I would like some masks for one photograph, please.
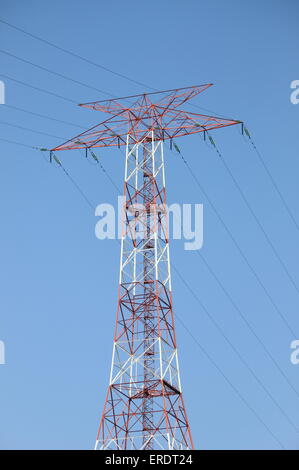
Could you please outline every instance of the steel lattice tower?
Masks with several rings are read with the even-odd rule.
[[[125,146],[126,150],[124,192],[125,200],[121,247],[118,304],[109,387],[96,441],[95,449],[193,449],[193,442],[182,395],[172,303],[171,281],[163,147],[164,141],[186,135],[237,124],[239,121],[192,113],[182,110],[181,105],[210,86],[204,85],[133,96],[112,100],[88,103],[80,105],[111,114],[110,118],[52,150],[53,151],[83,148],[87,151],[96,147]]]

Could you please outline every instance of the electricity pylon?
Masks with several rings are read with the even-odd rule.
[[[184,103],[211,86],[211,84],[190,87],[83,104],[79,105],[111,114],[110,118],[51,150],[83,149],[87,152],[96,147],[126,146],[124,189],[125,200],[122,230],[117,318],[114,337],[112,361],[108,391],[96,441],[95,449],[112,449],[116,450],[135,449],[194,449],[189,423],[183,400],[181,384],[172,303],[171,281],[163,147],[164,142],[168,140],[179,150],[173,140],[185,135],[202,132],[206,133],[212,129],[238,124],[238,121],[184,111],[180,108]]]

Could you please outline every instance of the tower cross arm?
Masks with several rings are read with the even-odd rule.
[[[149,131],[155,131],[155,138],[162,141],[211,130],[219,128],[226,127],[242,123],[243,121],[202,114],[194,113],[176,108],[165,107],[160,105],[153,105],[142,113],[129,110],[124,110],[78,135],[70,139],[64,143],[53,148],[52,151],[103,147],[118,147],[126,145],[126,136],[131,135],[136,142],[141,142]]]

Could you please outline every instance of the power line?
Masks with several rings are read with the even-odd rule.
[[[299,397],[299,393],[290,381],[277,362],[271,353],[266,347],[264,343],[257,334],[243,313],[225,287],[202,254],[198,251],[195,252],[201,259],[206,266],[210,273],[214,278],[239,315],[249,330],[254,336],[268,357],[276,368],[284,378],[292,390],[293,390],[297,397]],[[211,319],[213,322],[215,320]]]
[[[9,108],[19,111],[29,114],[46,119],[64,124],[66,124],[75,127],[80,128],[85,130],[86,128],[77,124],[55,118],[42,114],[38,113],[18,107],[11,105],[6,104],[3,104],[3,105]]]
[[[286,274],[288,278],[299,295],[299,290],[297,285],[287,267],[278,252],[259,219],[256,215],[244,193],[226,162],[223,157],[220,160],[225,168],[227,172],[230,176],[237,189],[249,211],[263,234],[272,251]]]
[[[152,90],[156,90],[155,89],[143,83],[129,77],[124,74],[114,71],[104,66],[86,58],[80,55],[42,38],[12,24],[0,19],[0,22],[28,36],[57,49],[63,52],[79,59],[83,61],[115,75],[119,77],[127,80],[140,86],[148,88]]]
[[[40,135],[45,135],[51,137],[53,137],[59,139],[64,139],[64,137],[54,135],[46,133],[41,131],[37,131],[37,130],[25,127],[11,123],[4,121],[0,121],[0,124],[2,124],[13,127],[23,130],[29,131],[35,133],[42,134]]]
[[[257,382],[262,388],[266,394],[287,420],[292,427],[299,433],[299,430],[297,426],[282,408],[270,392],[256,374],[245,359],[242,356],[237,349],[226,335],[223,330],[202,302],[197,295],[173,265],[172,262],[171,264],[175,271],[179,276],[182,281],[189,291],[200,305],[202,310],[203,310],[215,327],[232,349],[238,358],[241,362],[254,378]]]
[[[299,398],[299,394],[297,390],[293,385],[287,376],[281,368],[271,353],[267,348],[252,326],[249,322],[246,317],[224,285],[209,264],[203,255],[198,251],[196,251],[197,254],[201,259],[207,268],[210,273],[226,296],[245,324],[250,331],[254,336],[264,351],[275,367],[280,373],[297,396]]]
[[[299,295],[299,290],[293,278],[284,262],[275,247],[259,219],[255,213],[248,200],[244,192],[238,183],[230,168],[228,164],[219,150],[214,140],[210,136],[208,132],[207,133],[210,139],[214,148],[218,154],[220,158],[220,160],[224,167],[226,171],[229,175],[250,213],[263,234],[272,251],[282,267],[286,274],[288,278]]]
[[[196,250],[196,253],[201,259],[209,271],[210,273],[222,290],[245,324],[249,330],[254,336],[259,343],[262,348],[275,367],[280,373],[286,381],[292,390],[293,390],[297,397],[299,397],[299,393],[296,388],[292,384],[287,376],[281,368],[271,353],[266,347],[264,343],[257,334],[254,329],[248,321],[246,317],[238,306],[221,281],[209,264],[205,258],[200,252]]]
[[[276,304],[274,300],[266,288],[262,281],[253,267],[250,263],[247,257],[227,225],[226,224],[215,206],[195,174],[185,158],[180,151],[179,154],[180,156],[194,180],[209,203],[217,217],[225,229],[225,230],[233,242],[238,251],[257,281],[283,322],[294,338],[296,334],[287,320]]]
[[[77,101],[71,99],[60,95],[50,91],[37,87],[27,83],[20,80],[18,80],[7,75],[2,73],[0,73],[1,76],[5,78],[28,87],[56,97],[65,101],[67,101],[77,105],[78,104]]]
[[[242,312],[234,300],[225,287],[202,254],[198,251],[196,251],[197,254],[201,259],[208,269],[210,273],[214,278],[239,315],[244,322],[247,327],[251,332],[259,343],[268,357],[276,368],[284,378],[292,390],[293,390],[297,397],[299,397],[299,393],[290,381],[277,362],[271,353],[266,347],[263,341],[259,337]],[[214,322],[213,318],[210,319]],[[194,297],[194,292],[193,295]]]
[[[217,364],[195,337],[192,332],[183,322],[177,314],[176,316],[178,320],[194,341],[203,353],[218,371],[224,379],[230,386],[234,391],[239,398],[253,414],[256,418],[266,429],[272,436],[282,449],[285,449],[282,443],[272,431],[266,423],[249,403],[235,386],[228,378]]]
[[[39,150],[41,150],[41,148],[33,146],[16,141],[12,140],[4,139],[5,138],[0,138],[0,140],[8,143],[17,145],[25,147],[32,149]],[[44,150],[46,150],[45,148]]]
[[[93,158],[97,163],[96,164],[97,168],[99,166],[101,170],[109,180],[112,185],[116,190],[119,195],[121,192],[120,188],[119,188],[106,170],[102,164],[100,160],[90,148],[85,149],[89,152]]]
[[[2,23],[34,39],[46,44],[74,57],[99,68],[115,75],[121,78],[153,91],[158,91],[158,89],[144,83],[131,78],[126,75],[122,73],[117,72],[106,67],[100,64],[90,60],[80,55],[55,44],[38,36],[28,32],[23,29],[5,21],[0,19]],[[188,105],[214,114],[220,116],[221,113],[216,113],[215,111],[204,108],[192,103]],[[112,96],[116,96],[106,92],[102,90],[102,93]],[[34,63],[30,65],[35,65]]]
[[[115,98],[116,96],[112,94],[102,90],[86,84],[82,82],[72,78],[64,75],[58,72],[56,72],[45,67],[32,62],[20,57],[1,49],[0,48],[0,52],[14,58],[18,60],[47,72],[64,79],[80,85],[90,89]]]
[[[268,176],[282,203],[290,217],[299,232],[299,226],[288,204],[280,190],[278,186],[265,161],[248,131],[247,129],[247,136],[259,160]]]
[[[81,195],[85,201],[88,205],[90,207],[94,210],[95,210],[95,206],[94,205],[89,199],[79,185],[78,185],[74,179],[65,168],[61,162],[60,163],[60,160],[58,164],[62,170],[68,178],[72,184],[77,190]]]

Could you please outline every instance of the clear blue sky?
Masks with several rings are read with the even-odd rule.
[[[0,366],[0,448],[8,449],[88,449],[93,446],[108,382],[117,296],[119,249],[115,241],[99,241],[94,236],[95,216],[62,172],[44,161],[40,152],[1,141],[0,199],[1,210],[0,337],[6,344],[6,366]],[[1,7],[1,19],[125,75],[158,89],[166,89],[210,82],[216,85],[196,99],[196,104],[225,116],[244,120],[298,222],[298,123],[299,107],[290,103],[290,82],[298,78],[298,4],[295,0],[233,1],[127,1],[99,2],[95,0],[77,1],[13,1]],[[179,158],[167,151],[168,202],[204,203],[204,246],[201,252],[293,386],[299,390],[299,367],[290,363],[290,343],[299,337],[298,305],[299,295],[281,267],[216,154],[196,136],[182,139],[178,143],[200,181],[281,311],[297,334],[297,338],[289,332]],[[271,433],[288,449],[299,449],[299,435],[244,365],[178,277],[173,273],[174,309],[225,375],[271,431],[267,429],[244,403],[178,322],[177,327],[184,396],[196,447],[204,449],[276,449],[280,446]],[[172,261],[234,346],[283,410],[299,428],[299,398],[275,367],[196,253],[184,251],[182,241],[173,241],[171,251]],[[298,232],[284,208],[256,155],[235,127],[212,132],[226,161],[298,286]],[[81,61],[1,24],[1,49],[95,87],[120,96],[147,91],[142,87]],[[0,104],[0,137],[35,146],[52,147],[77,133],[81,129],[28,114]],[[103,115],[0,77],[6,83],[6,104],[87,127],[102,121]],[[106,98],[103,94],[70,82],[0,53],[2,74],[80,102]],[[65,166],[95,204],[116,201],[116,193],[104,174],[85,160],[79,152],[60,153]],[[107,170],[120,185],[125,163],[120,152],[108,149],[99,153]],[[3,121],[57,136],[50,137],[8,126]]]

